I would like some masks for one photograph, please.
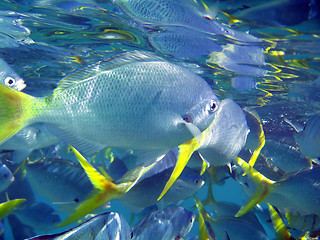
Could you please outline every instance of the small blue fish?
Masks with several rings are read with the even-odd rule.
[[[59,222],[61,222],[59,215],[55,214],[53,208],[46,204],[41,202],[37,202],[30,204],[26,204],[21,207],[16,211],[14,213],[15,216],[23,223],[33,228],[34,230],[42,232],[46,232],[53,229]]]
[[[199,32],[196,32],[187,28],[182,27],[178,26],[174,27],[167,27],[160,31],[151,33],[148,36],[149,42],[159,51],[163,53],[171,55],[175,57],[184,59],[187,58],[198,58],[202,56],[202,55],[207,56],[213,51],[218,52],[222,50],[222,48],[213,37],[207,34]]]
[[[172,206],[166,208],[161,211],[159,210],[152,213],[141,220],[136,224],[132,227],[133,235],[132,240],[144,239],[159,239],[174,240],[178,239],[183,238],[188,234],[192,227],[195,219],[195,214],[181,207]]]
[[[259,230],[256,225],[242,219],[234,217],[225,217],[213,218],[207,213],[202,204],[195,196],[196,205],[199,211],[199,215],[204,221],[206,228],[202,228],[199,234],[203,235],[205,230],[208,237],[209,236],[215,236],[218,238],[216,239],[225,240],[269,240],[265,233]]]
[[[173,26],[171,25],[187,27],[194,30],[212,34],[223,35],[240,41],[253,42],[259,42],[259,39],[249,34],[233,30],[220,24],[217,20],[209,18],[206,12],[201,9],[198,4],[193,1],[171,0],[139,0],[135,1],[117,0],[112,1],[119,6],[124,12],[135,20],[147,24]]]
[[[23,90],[26,86],[25,82],[4,60],[0,58],[0,83],[4,84],[15,89],[19,91]]]
[[[272,25],[279,26],[291,26],[299,24],[312,18],[319,15],[318,8],[319,10],[319,2],[311,0],[277,0],[275,1],[269,1],[251,8],[248,8],[239,12],[235,17],[248,21],[252,21],[256,23],[265,24],[269,26]]]
[[[0,170],[0,193],[7,189],[11,184],[14,180],[15,179],[11,172],[6,165],[2,164],[1,163]]]
[[[74,162],[62,159],[40,159],[33,162],[28,162],[25,167],[27,173],[26,177],[30,184],[34,192],[45,198],[57,206],[59,211],[66,212],[71,212],[87,197],[88,193],[92,190],[92,186],[81,166]]]
[[[211,63],[217,64],[223,68],[240,74],[252,76],[265,76],[269,71],[260,67],[265,65],[265,60],[264,53],[262,48],[258,46],[248,45],[244,45],[228,44],[224,46],[222,51],[218,52],[212,52],[209,59],[207,61]]]
[[[213,211],[213,216],[214,214],[215,219],[227,217],[234,217],[237,212],[239,211],[240,207],[239,205],[232,202],[220,201],[219,202],[215,201],[214,196],[213,198],[211,179],[209,182],[209,187],[208,194],[207,198],[203,201],[203,205],[205,202],[205,205],[209,205]],[[254,211],[251,211],[246,214],[238,218],[242,220],[242,221],[246,221],[250,224],[254,225],[258,230],[265,234],[266,234],[264,229],[263,227],[256,216]]]
[[[152,205],[157,204],[157,199],[169,178],[177,161],[177,156],[178,152],[177,149],[172,149],[160,160],[152,164],[150,168],[145,172],[141,176],[132,188],[124,195],[120,199],[131,206],[142,209]],[[204,182],[201,178],[200,173],[187,167],[182,172],[182,173],[163,198],[163,202],[167,204],[177,202],[189,197],[196,193],[200,189]]]
[[[60,139],[47,130],[47,128],[42,124],[34,124],[36,125],[29,126],[21,130],[12,137],[0,145],[0,150],[9,150],[13,151],[12,156],[12,162],[19,163],[26,159],[32,151],[37,149],[41,149],[60,142]]]
[[[73,240],[80,239],[87,240],[91,239],[98,240],[131,240],[131,229],[125,218],[121,215],[113,212],[109,212],[98,215],[83,223],[76,227],[64,232],[52,235],[46,235],[34,237],[28,240],[57,240],[61,239],[68,240]]]
[[[265,146],[264,147],[261,151],[261,155],[262,154],[266,157],[268,161],[272,163],[286,173],[295,172],[296,172],[302,169],[307,169],[312,167],[312,162],[301,153],[298,149],[293,146],[280,142],[270,140],[266,140]]]
[[[235,216],[241,216],[247,212],[260,202],[264,200],[281,209],[286,209],[296,211],[302,214],[315,214],[320,215],[320,208],[313,206],[318,206],[320,203],[320,166],[315,166],[311,169],[305,169],[292,174],[287,174],[277,181],[272,181],[261,174],[240,158],[236,158],[237,164],[241,166],[245,172],[252,180],[256,186],[254,194],[252,196],[245,205],[239,211]]]

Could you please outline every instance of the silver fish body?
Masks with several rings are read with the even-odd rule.
[[[113,0],[113,2],[119,6],[125,13],[135,20],[147,24],[158,25],[183,26],[201,32],[209,33],[215,35],[223,35],[230,38],[248,42],[259,42],[259,39],[249,34],[231,29],[219,23],[217,20],[208,18],[207,15],[199,5],[193,1],[171,0],[138,0],[134,1],[126,0]]]
[[[183,238],[188,234],[192,227],[195,219],[195,214],[181,207],[173,206],[165,208],[161,211],[156,211],[147,216],[133,226],[132,230],[133,232],[133,240],[142,239],[165,239],[172,240],[176,239]]]
[[[135,51],[118,56],[106,61],[99,62],[79,71],[60,81],[59,85],[52,96],[45,99],[47,103],[41,114],[29,122],[43,122],[51,126],[50,130],[60,137],[79,149],[89,148],[93,145],[89,153],[93,154],[98,149],[106,147],[118,147],[136,149],[169,149],[185,142],[194,137],[191,128],[205,130],[214,119],[214,112],[218,109],[219,101],[211,88],[201,77],[186,69],[166,61],[150,53]]]
[[[81,239],[88,239],[103,240],[110,239],[128,240],[130,239],[131,231],[130,227],[125,218],[121,215],[115,212],[109,212],[98,215],[83,223],[78,226],[61,233],[51,235],[47,235],[39,236],[29,239],[32,240],[57,240],[62,239],[66,240]]]
[[[135,185],[124,195],[119,199],[127,205],[138,211],[144,208],[157,204],[157,199],[163,188],[168,180],[177,160],[177,153],[176,149],[171,149],[163,158],[153,163],[151,168],[141,176]],[[183,200],[195,194],[202,186],[204,182],[200,175],[200,173],[186,166],[182,173],[163,198],[163,204],[167,205],[176,202]]]
[[[92,190],[92,186],[82,168],[77,164],[71,161],[62,159],[40,159],[36,161],[28,163],[25,168],[27,172],[26,176],[34,192],[45,198],[60,208],[58,209],[65,212],[73,211],[78,204],[85,200],[88,194]]]

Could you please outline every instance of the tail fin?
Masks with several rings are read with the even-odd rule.
[[[216,239],[216,237],[209,223],[209,222],[213,223],[214,221],[206,211],[203,206],[200,200],[195,196],[194,197],[194,201],[196,202],[196,206],[198,210],[199,214],[199,240],[211,240]]]
[[[267,197],[272,191],[274,187],[276,182],[269,179],[264,176],[253,168],[247,163],[243,160],[237,156],[236,161],[237,163],[245,172],[252,180],[256,186],[256,189],[253,195],[244,206],[241,207],[241,208],[235,216],[238,217],[242,216],[253,208],[259,203]]]
[[[24,127],[25,127],[25,123],[28,119],[26,113],[26,106],[30,104],[30,101],[33,101],[35,98],[31,96],[24,93],[20,92],[5,85],[0,84],[0,130],[1,128],[0,135],[0,143],[1,143],[15,134],[19,131]]]
[[[107,178],[101,174],[92,166],[90,164],[76,149],[71,146],[72,151],[73,150],[76,157],[85,171],[92,184],[94,189],[89,195],[86,200],[81,203],[75,210],[75,211],[59,224],[56,226],[59,227],[65,226],[74,222],[80,219],[94,210],[103,205],[107,202],[122,195],[126,192],[126,189],[123,189],[122,186],[117,185],[108,180]]]
[[[0,219],[2,219],[8,215],[13,211],[21,204],[27,200],[25,199],[15,199],[13,200],[9,200],[6,202],[0,204]]]
[[[268,204],[269,208],[270,216],[277,236],[277,240],[294,240],[290,233],[283,222],[281,218],[277,212],[273,207],[272,205]]]

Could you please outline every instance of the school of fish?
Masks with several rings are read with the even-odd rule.
[[[0,3],[0,235],[0,240],[38,239],[135,240],[153,239],[158,240],[266,240],[270,239],[285,240],[295,239],[308,240],[320,238],[320,100],[318,96],[320,72],[316,57],[306,60],[285,58],[284,40],[274,37],[272,31],[285,31],[295,36],[304,34],[290,27],[319,20],[320,2],[315,0],[295,1],[282,0],[256,4],[246,1],[241,4],[224,1],[184,0],[112,0],[108,1],[88,0],[83,1],[45,0],[20,1],[10,0]],[[281,113],[281,122],[271,123],[270,116],[277,107],[276,101],[299,102],[304,97],[310,101],[302,122],[285,113]],[[311,69],[310,78],[317,75],[313,83],[300,88],[309,92],[299,98],[292,92],[298,87],[288,82],[285,86],[282,79],[298,78],[296,68]],[[319,47],[319,32],[309,34],[309,42]],[[257,99],[244,94],[259,91]],[[260,30],[261,26],[271,28],[271,33]],[[287,11],[297,13],[299,17],[292,17]],[[306,53],[308,46],[301,46]],[[318,47],[312,51],[320,53]]]

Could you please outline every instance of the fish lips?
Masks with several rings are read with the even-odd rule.
[[[202,132],[208,128],[210,124],[214,121],[215,117],[220,105],[220,101],[217,99],[214,99],[210,100],[205,100],[200,104],[199,104],[191,109],[183,115],[181,116],[184,122],[193,124],[194,125]]]

